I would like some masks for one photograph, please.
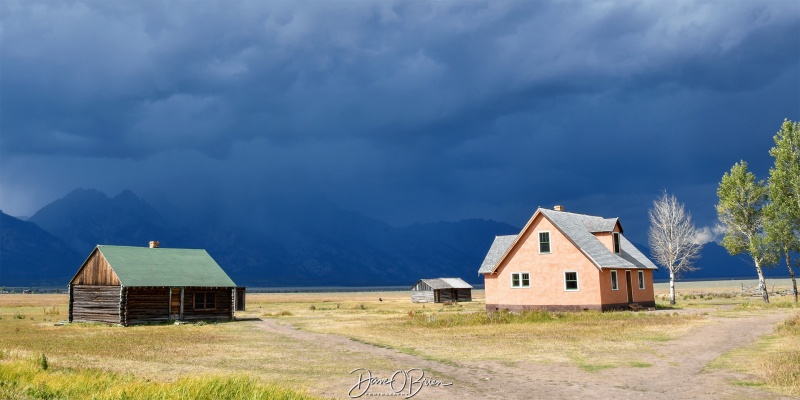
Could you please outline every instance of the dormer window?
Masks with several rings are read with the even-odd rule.
[[[620,253],[620,234],[617,232],[613,232],[613,252],[616,254]]]
[[[550,236],[548,231],[542,231],[538,233],[539,237],[539,253],[542,254],[550,253]]]

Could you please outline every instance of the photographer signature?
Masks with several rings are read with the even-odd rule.
[[[370,370],[365,368],[356,368],[349,373],[359,372],[357,383],[349,389],[348,396],[351,398],[359,398],[363,396],[403,396],[408,399],[416,395],[423,387],[430,386],[442,387],[451,386],[453,383],[447,383],[431,378],[427,378],[424,371],[419,368],[413,368],[406,370],[398,370],[393,373],[387,378],[381,378],[373,376]],[[373,386],[384,388],[385,392],[381,393],[367,393]]]

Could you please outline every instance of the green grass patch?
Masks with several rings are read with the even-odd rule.
[[[767,309],[800,309],[800,303],[789,302],[785,301],[774,301],[769,303],[765,303],[762,301],[749,301],[738,304],[734,309],[738,311],[760,310]]]
[[[587,372],[596,372],[607,369],[613,368],[617,367],[615,365],[611,364],[593,364],[579,363],[578,366],[582,369]]]
[[[739,381],[734,381],[733,384],[737,386],[754,387],[760,387],[765,386],[765,383],[761,382],[751,381],[747,381],[737,380]]]
[[[303,393],[273,385],[263,385],[254,378],[245,375],[184,377],[172,382],[161,382],[145,380],[130,375],[107,372],[99,370],[63,368],[56,367],[42,368],[41,362],[41,358],[4,357],[0,362],[0,398],[29,398],[52,399],[88,398],[100,400],[107,399],[161,399],[165,400],[192,399],[266,399],[303,400],[316,398]]]
[[[653,366],[653,364],[651,363],[635,361],[627,363],[630,367],[639,368],[648,368]]]

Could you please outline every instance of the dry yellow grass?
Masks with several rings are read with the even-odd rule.
[[[409,313],[435,318],[444,319],[449,315],[485,315],[483,291],[474,291],[474,301],[447,306],[440,304],[412,304],[408,292],[383,292],[373,293],[284,295],[278,294],[252,294],[247,298],[251,312],[265,314],[290,322],[299,328],[313,332],[339,335],[380,346],[453,364],[464,362],[485,360],[509,363],[524,362],[572,362],[581,363],[591,359],[595,363],[620,365],[638,361],[641,354],[649,351],[649,344],[672,339],[685,332],[700,319],[696,316],[677,316],[626,312],[561,314],[563,318],[540,323],[478,324],[458,326],[441,326],[416,324]],[[276,315],[288,311],[292,316],[282,317]],[[525,343],[525,351],[519,351],[519,343]]]
[[[740,381],[736,384],[748,386],[763,386],[782,394],[800,397],[800,312],[796,315],[778,326],[774,335],[763,337],[751,346],[735,350],[721,357],[709,366],[710,369],[729,369],[750,374],[755,378],[753,379]]]
[[[349,372],[346,366],[367,362],[380,366],[386,364],[381,359],[338,351],[322,351],[308,347],[307,343],[282,335],[271,334],[255,328],[256,321],[210,324],[165,325],[136,326],[127,328],[97,324],[70,324],[54,327],[55,322],[67,319],[66,307],[62,307],[59,315],[47,314],[60,297],[61,305],[66,304],[67,298],[62,295],[1,295],[0,300],[0,350],[22,356],[45,354],[55,367],[87,367],[122,373],[132,372],[145,379],[173,381],[190,373],[224,374],[246,374],[255,376],[265,382],[277,382],[291,387],[305,388],[318,383],[347,376]]]
[[[473,296],[476,301],[446,306],[439,304],[412,304],[408,292],[298,293],[247,294],[248,311],[237,313],[237,317],[246,320],[232,323],[140,326],[126,328],[95,324],[70,324],[54,327],[55,322],[67,319],[67,295],[0,295],[0,351],[15,357],[33,357],[44,353],[55,368],[88,368],[115,373],[129,373],[139,378],[160,382],[174,382],[190,374],[206,374],[210,376],[247,375],[264,384],[273,383],[302,390],[312,388],[318,393],[327,393],[319,386],[347,380],[352,367],[368,365],[376,369],[393,370],[397,367],[378,355],[353,352],[341,347],[322,348],[288,334],[280,334],[264,329],[259,319],[268,319],[312,332],[341,336],[452,365],[486,361],[506,363],[563,363],[576,365],[590,371],[621,366],[649,367],[642,355],[652,355],[659,343],[680,337],[705,320],[701,315],[632,312],[556,314],[515,318],[499,323],[486,323],[482,290],[475,290]],[[699,307],[710,300],[694,300]],[[742,303],[743,299],[725,299]]]

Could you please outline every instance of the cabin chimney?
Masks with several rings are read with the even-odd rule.
[[[555,211],[564,211],[564,207],[561,205],[555,205],[554,208]]]
[[[149,248],[159,248],[160,245],[159,241],[150,241],[149,244]]]

